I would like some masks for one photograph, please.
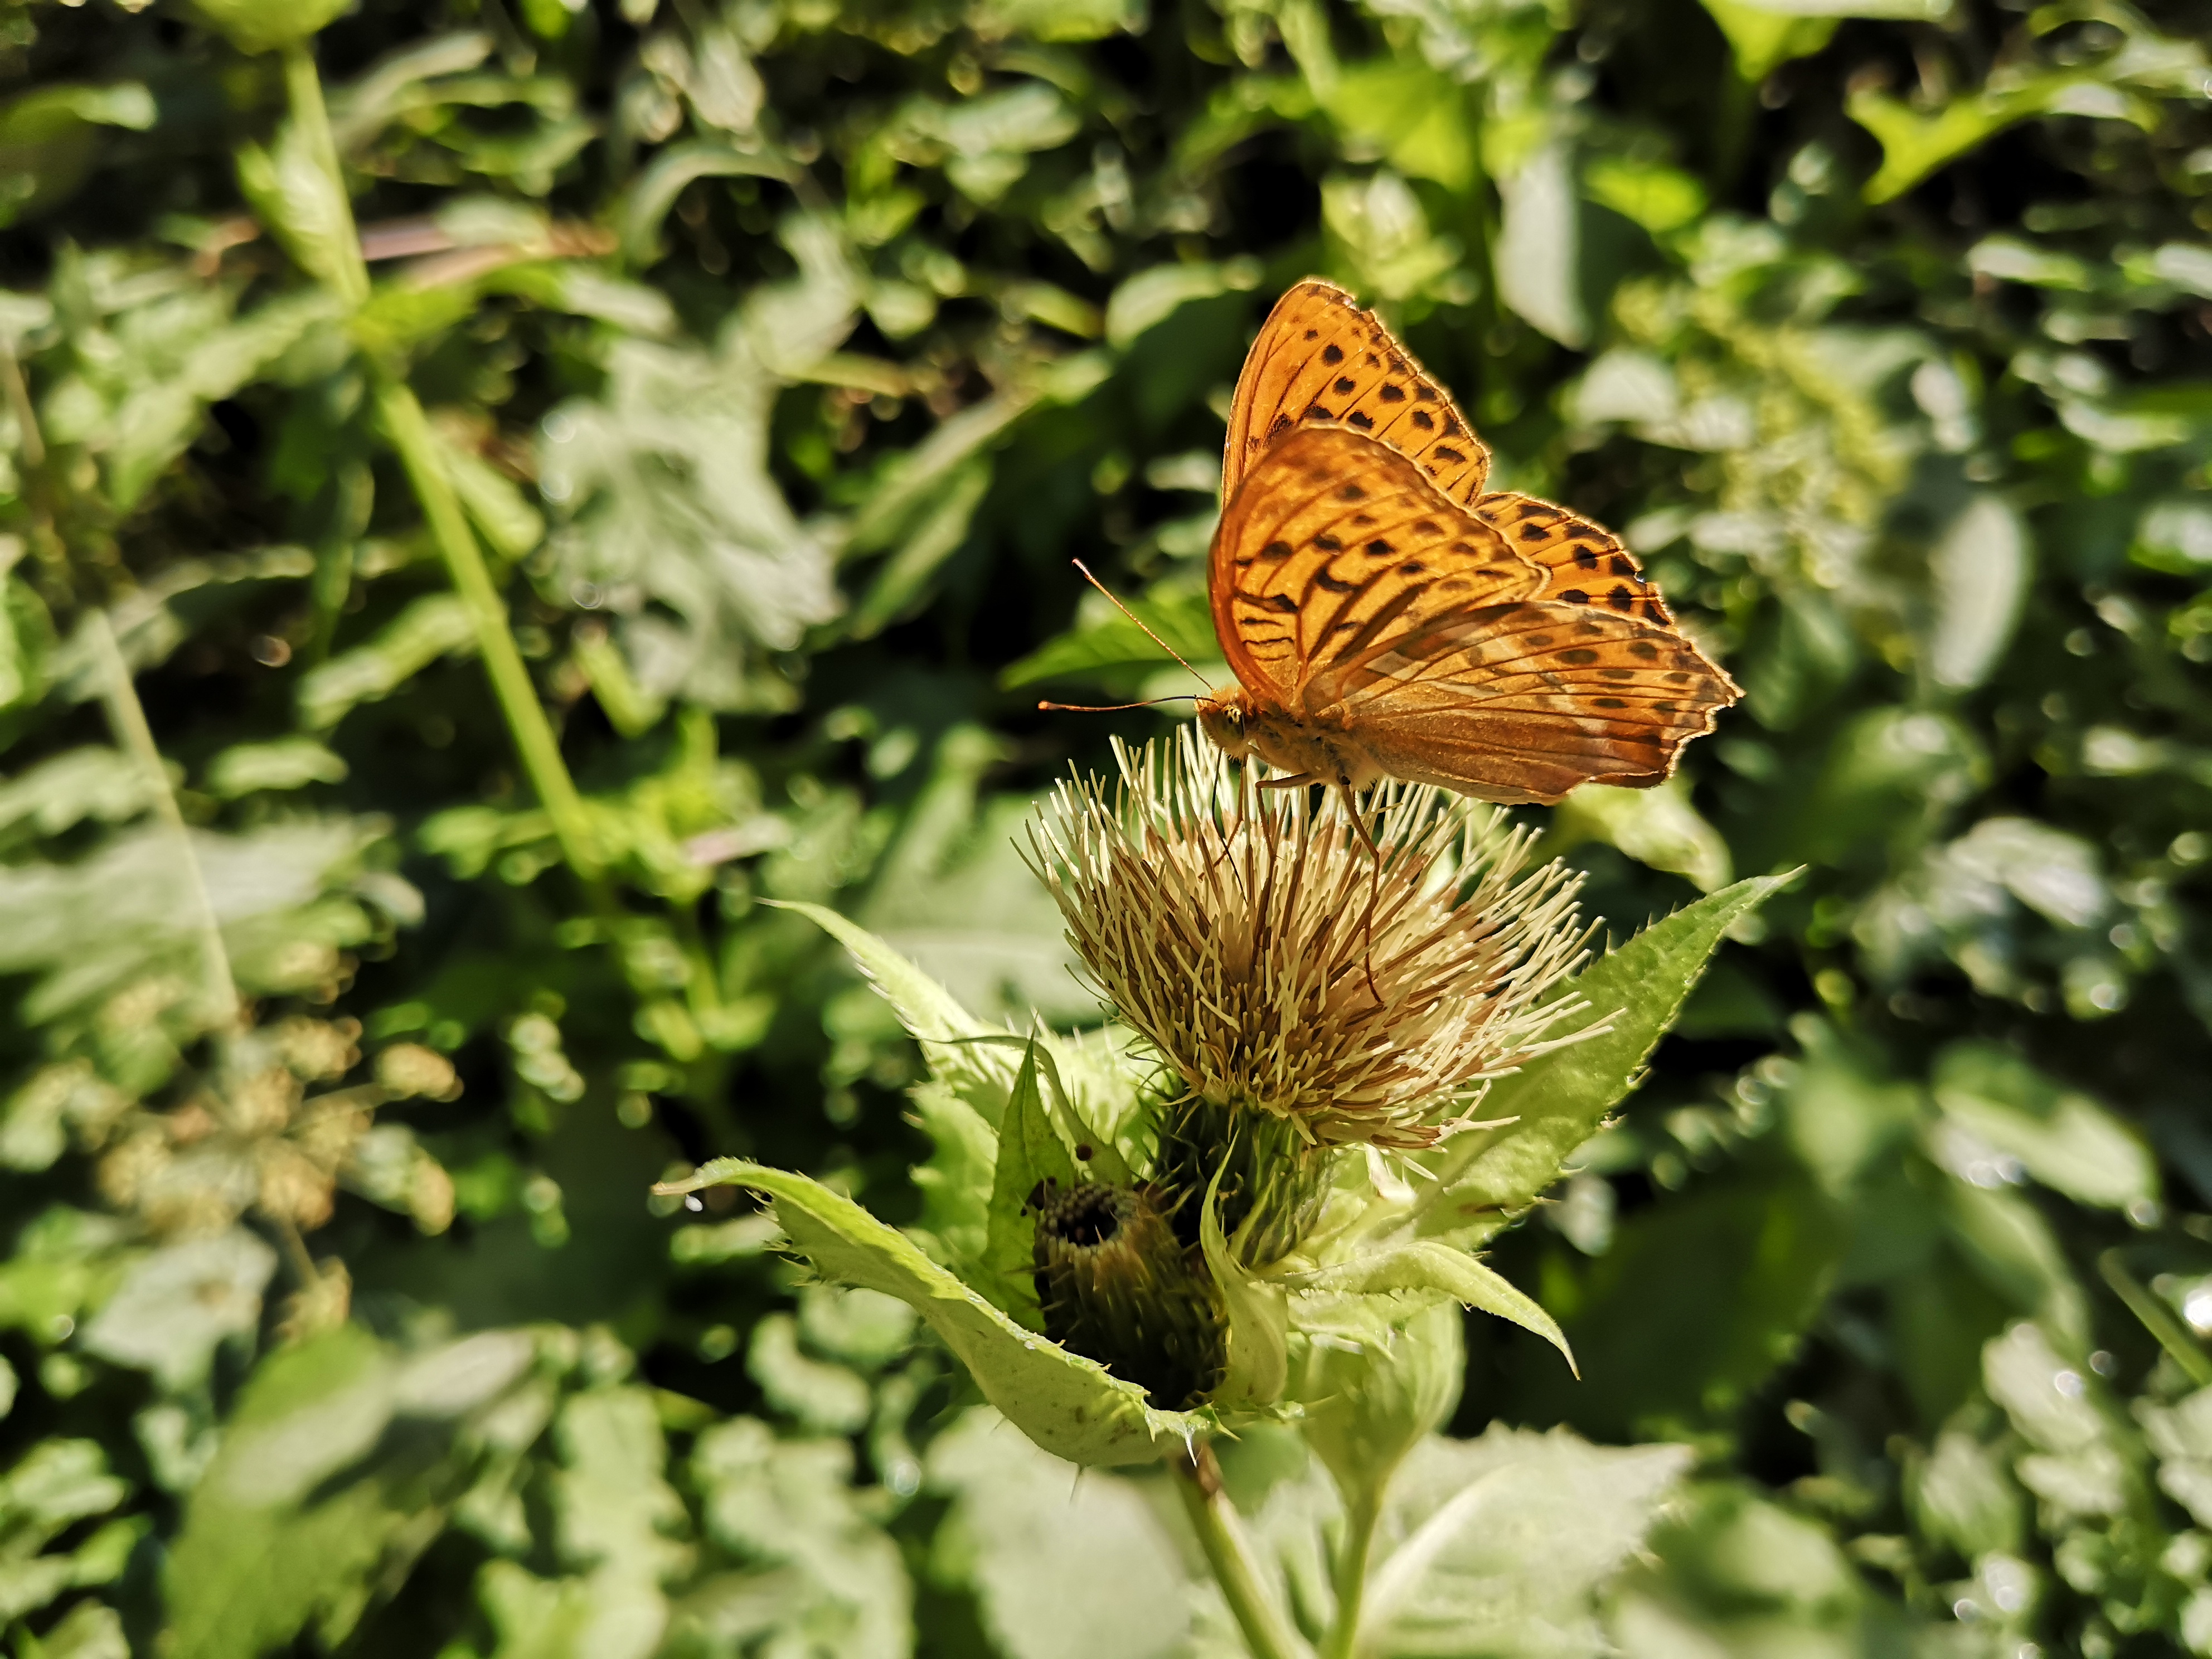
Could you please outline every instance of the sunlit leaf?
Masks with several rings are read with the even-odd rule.
[[[1202,1416],[1158,1411],[1147,1405],[1142,1389],[1109,1376],[1103,1367],[1031,1334],[927,1257],[909,1241],[854,1203],[808,1178],[732,1158],[704,1164],[695,1175],[661,1189],[680,1193],[725,1183],[749,1187],[772,1200],[793,1247],[827,1278],[893,1295],[914,1306],[969,1369],[986,1399],[1045,1450],[1079,1464],[1110,1465],[1152,1462],[1178,1450],[1206,1421]]]

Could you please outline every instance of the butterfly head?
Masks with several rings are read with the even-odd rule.
[[[1241,686],[1229,688],[1196,700],[1196,711],[1200,725],[1214,745],[1231,759],[1244,759],[1254,752],[1249,728],[1251,714],[1248,695]]]

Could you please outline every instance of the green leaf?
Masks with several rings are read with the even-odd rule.
[[[391,1367],[379,1344],[358,1326],[347,1328],[275,1356],[254,1375],[213,1464],[192,1495],[167,1564],[168,1650],[181,1659],[248,1659],[287,1643],[321,1610],[353,1597],[401,1520],[374,1479],[357,1480],[304,1509],[300,1501],[368,1450],[381,1433],[392,1409]]]
[[[217,1347],[226,1340],[252,1329],[259,1317],[261,1292],[276,1268],[276,1254],[250,1231],[235,1227],[221,1235],[173,1243],[138,1259],[115,1293],[86,1326],[81,1340],[85,1348],[116,1364],[149,1371],[174,1392],[204,1382]]]
[[[1143,626],[1117,611],[1061,634],[1000,672],[1000,688],[1011,690],[1050,679],[1095,678],[1106,672],[1170,664],[1175,659],[1162,649],[1160,640],[1194,664],[1219,659],[1210,607],[1202,592],[1159,593],[1126,601]]]
[[[1045,1328],[1032,1279],[1036,1224],[1028,1200],[1041,1181],[1052,1180],[1066,1188],[1076,1183],[1075,1164],[1046,1111],[1039,1081],[1036,1044],[1033,1041],[1027,1048],[1000,1123],[988,1214],[988,1230],[979,1283],[989,1298],[1031,1330]]]
[[[1534,1300],[1472,1255],[1449,1244],[1422,1240],[1367,1253],[1297,1279],[1300,1288],[1367,1295],[1427,1291],[1448,1295],[1465,1305],[1494,1314],[1540,1336],[1555,1346],[1574,1370],[1576,1363],[1567,1340],[1550,1315]]]
[[[933,493],[930,503],[897,550],[878,571],[847,626],[851,637],[867,640],[911,608],[932,576],[966,541],[975,511],[989,489],[993,472],[988,462],[975,458],[961,465]]]
[[[849,559],[881,550],[903,538],[917,538],[942,509],[949,492],[957,493],[971,462],[997,441],[1050,389],[1035,380],[1024,380],[943,420],[927,439],[895,459],[854,511],[842,556]]]
[[[1158,264],[1136,273],[1121,283],[1109,300],[1104,326],[1108,341],[1117,349],[1125,349],[1139,337],[1189,302],[1214,297],[1230,291],[1247,291],[1257,286],[1262,273],[1258,261],[1247,256],[1219,264],[1197,262]]]
[[[933,1075],[953,1089],[995,1130],[1016,1069],[997,1042],[1011,1034],[989,1027],[967,1012],[941,986],[871,933],[826,907],[802,902],[767,900],[763,902],[802,914],[843,944],[869,982],[890,1006],[908,1033],[922,1048]]]
[[[1749,878],[1676,912],[1608,953],[1561,988],[1559,995],[1583,999],[1606,1029],[1496,1081],[1481,1103],[1485,1119],[1512,1119],[1500,1128],[1468,1133],[1454,1141],[1430,1164],[1437,1182],[1417,1217],[1417,1230],[1426,1236],[1480,1235],[1529,1204],[1557,1177],[1562,1161],[1600,1127],[1607,1114],[1634,1088],[1646,1059],[1674,1020],[1726,930],[1794,877]]]
[[[1960,1043],[1946,1050],[1937,1060],[1933,1080],[1935,1100],[1956,1135],[1936,1134],[1937,1156],[1957,1173],[1990,1152],[2015,1158],[2034,1181],[2084,1204],[2115,1210],[2156,1200],[2159,1189],[2155,1161],[2138,1136],[2112,1113],[2086,1095],[2063,1089],[2014,1052],[1989,1043]]]
[[[997,1135],[981,1115],[948,1086],[933,1079],[919,1084],[909,1092],[915,1121],[933,1144],[930,1158],[910,1170],[910,1177],[922,1195],[922,1215],[909,1231],[941,1264],[964,1273],[981,1262],[988,1235],[989,1200],[997,1150]]]
[[[1412,1449],[1448,1419],[1459,1400],[1467,1364],[1461,1310],[1455,1299],[1431,1298],[1410,1310],[1396,1298],[1314,1292],[1301,1297],[1297,1312],[1301,1352],[1292,1396],[1300,1403],[1299,1433],[1328,1469],[1346,1503],[1372,1507]]]
[[[1218,1191],[1222,1172],[1218,1170],[1207,1186],[1200,1217],[1201,1247],[1206,1264],[1223,1296],[1228,1316],[1226,1368],[1212,1397],[1231,1408],[1264,1408],[1280,1400],[1288,1381],[1288,1305],[1282,1285],[1257,1278],[1244,1268],[1231,1243],[1224,1237],[1218,1214]]]
[[[1190,1571],[1164,1511],[1133,1480],[1078,1471],[1011,1433],[996,1413],[976,1407],[930,1443],[927,1462],[928,1487],[951,1500],[952,1515],[945,1533],[971,1540],[957,1565],[992,1639],[988,1651],[1012,1659],[1135,1659],[1187,1652],[1180,1644],[1191,1619]],[[941,1545],[933,1577],[954,1565]]]
[[[258,792],[296,789],[312,783],[343,782],[349,770],[343,758],[311,738],[295,736],[262,743],[238,744],[220,752],[209,763],[204,783],[208,792],[222,799],[234,799]]]
[[[1560,1430],[1544,1434],[1494,1425],[1477,1441],[1430,1440],[1415,1451],[1390,1491],[1381,1536],[1403,1540],[1370,1574],[1357,1652],[1378,1655],[1470,1654],[1528,1659],[1610,1651],[1595,1595],[1631,1559],[1692,1461],[1688,1448],[1670,1445],[1595,1446]],[[1466,1642],[1469,1632],[1481,1632],[1479,1648]]]
[[[368,641],[313,668],[299,680],[296,693],[301,721],[313,729],[325,730],[338,724],[356,705],[392,696],[431,663],[448,655],[471,653],[477,648],[477,636],[467,602],[452,593],[430,593],[416,599]]]
[[[1889,201],[1905,192],[1932,173],[2019,122],[2066,108],[2078,99],[2112,103],[2103,113],[2127,113],[2140,124],[2155,124],[2155,107],[2121,97],[2095,73],[2065,71],[2039,74],[1999,91],[1982,88],[1953,99],[1927,114],[1882,92],[1869,90],[1853,94],[1845,100],[1846,113],[1876,138],[1883,150],[1882,166],[1863,188],[1864,198],[1872,204]]]
[[[258,53],[295,46],[307,40],[347,9],[347,0],[193,0],[193,9],[241,52]]]
[[[1143,1389],[1111,1376],[1103,1366],[1029,1333],[973,1289],[928,1260],[913,1243],[854,1203],[809,1178],[732,1158],[702,1165],[690,1178],[659,1186],[661,1194],[681,1194],[722,1184],[748,1187],[770,1198],[792,1244],[827,1279],[892,1294],[915,1308],[968,1367],[987,1400],[1044,1449],[1078,1464],[1105,1466],[1154,1462],[1178,1451],[1213,1426],[1212,1413],[1159,1412],[1147,1405]]]

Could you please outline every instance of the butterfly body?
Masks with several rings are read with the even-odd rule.
[[[1284,711],[1263,707],[1241,686],[1231,686],[1197,701],[1197,714],[1202,728],[1215,744],[1233,759],[1258,758],[1287,779],[1329,784],[1356,792],[1382,780],[1388,773],[1348,731]]]
[[[1208,586],[1218,636],[1239,684],[1199,701],[1202,726],[1228,754],[1260,758],[1285,777],[1358,790],[1384,777],[1435,783],[1492,801],[1553,803],[1583,781],[1646,787],[1669,776],[1680,748],[1739,694],[1732,681],[1686,638],[1618,538],[1570,510],[1512,493],[1486,491],[1488,454],[1449,397],[1375,319],[1333,285],[1309,280],[1283,296],[1249,352],[1231,408],[1224,460],[1224,513],[1212,547]]]

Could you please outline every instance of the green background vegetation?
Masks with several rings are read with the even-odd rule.
[[[811,1172],[898,1222],[915,1217],[915,1048],[827,938],[766,898],[830,904],[915,957],[971,1007],[1073,1024],[1094,1014],[1009,836],[1048,781],[1165,716],[1040,716],[1036,698],[1188,689],[1067,568],[1085,557],[1194,657],[1213,659],[1202,578],[1227,389],[1271,296],[1317,272],[1382,305],[1497,449],[1497,477],[1615,525],[1748,694],[1665,791],[1578,796],[1547,825],[1619,933],[1739,875],[1810,866],[1726,947],[1644,1087],[1547,1209],[1491,1258],[1565,1325],[1583,1381],[1525,1332],[1474,1322],[1457,1432],[1505,1423],[1692,1448],[1695,1471],[1596,1622],[1551,1610],[1528,1583],[1656,1465],[1558,1440],[1554,1478],[1501,1497],[1421,1653],[1723,1655],[2212,1653],[2212,1196],[2206,872],[2212,865],[2212,77],[2187,5],[1455,0],[503,0],[66,7],[0,6],[0,1641],[17,1659],[255,1654],[1125,1656],[1225,1652],[1154,1482],[1060,1472],[969,1415],[969,1388],[889,1304],[801,1285],[732,1192],[697,1215],[645,1196],[651,1181],[726,1152]],[[1405,1500],[1415,1521],[1486,1465],[1498,1441],[1458,1443]],[[336,156],[295,120],[319,69]],[[328,22],[307,56],[240,51]]]

